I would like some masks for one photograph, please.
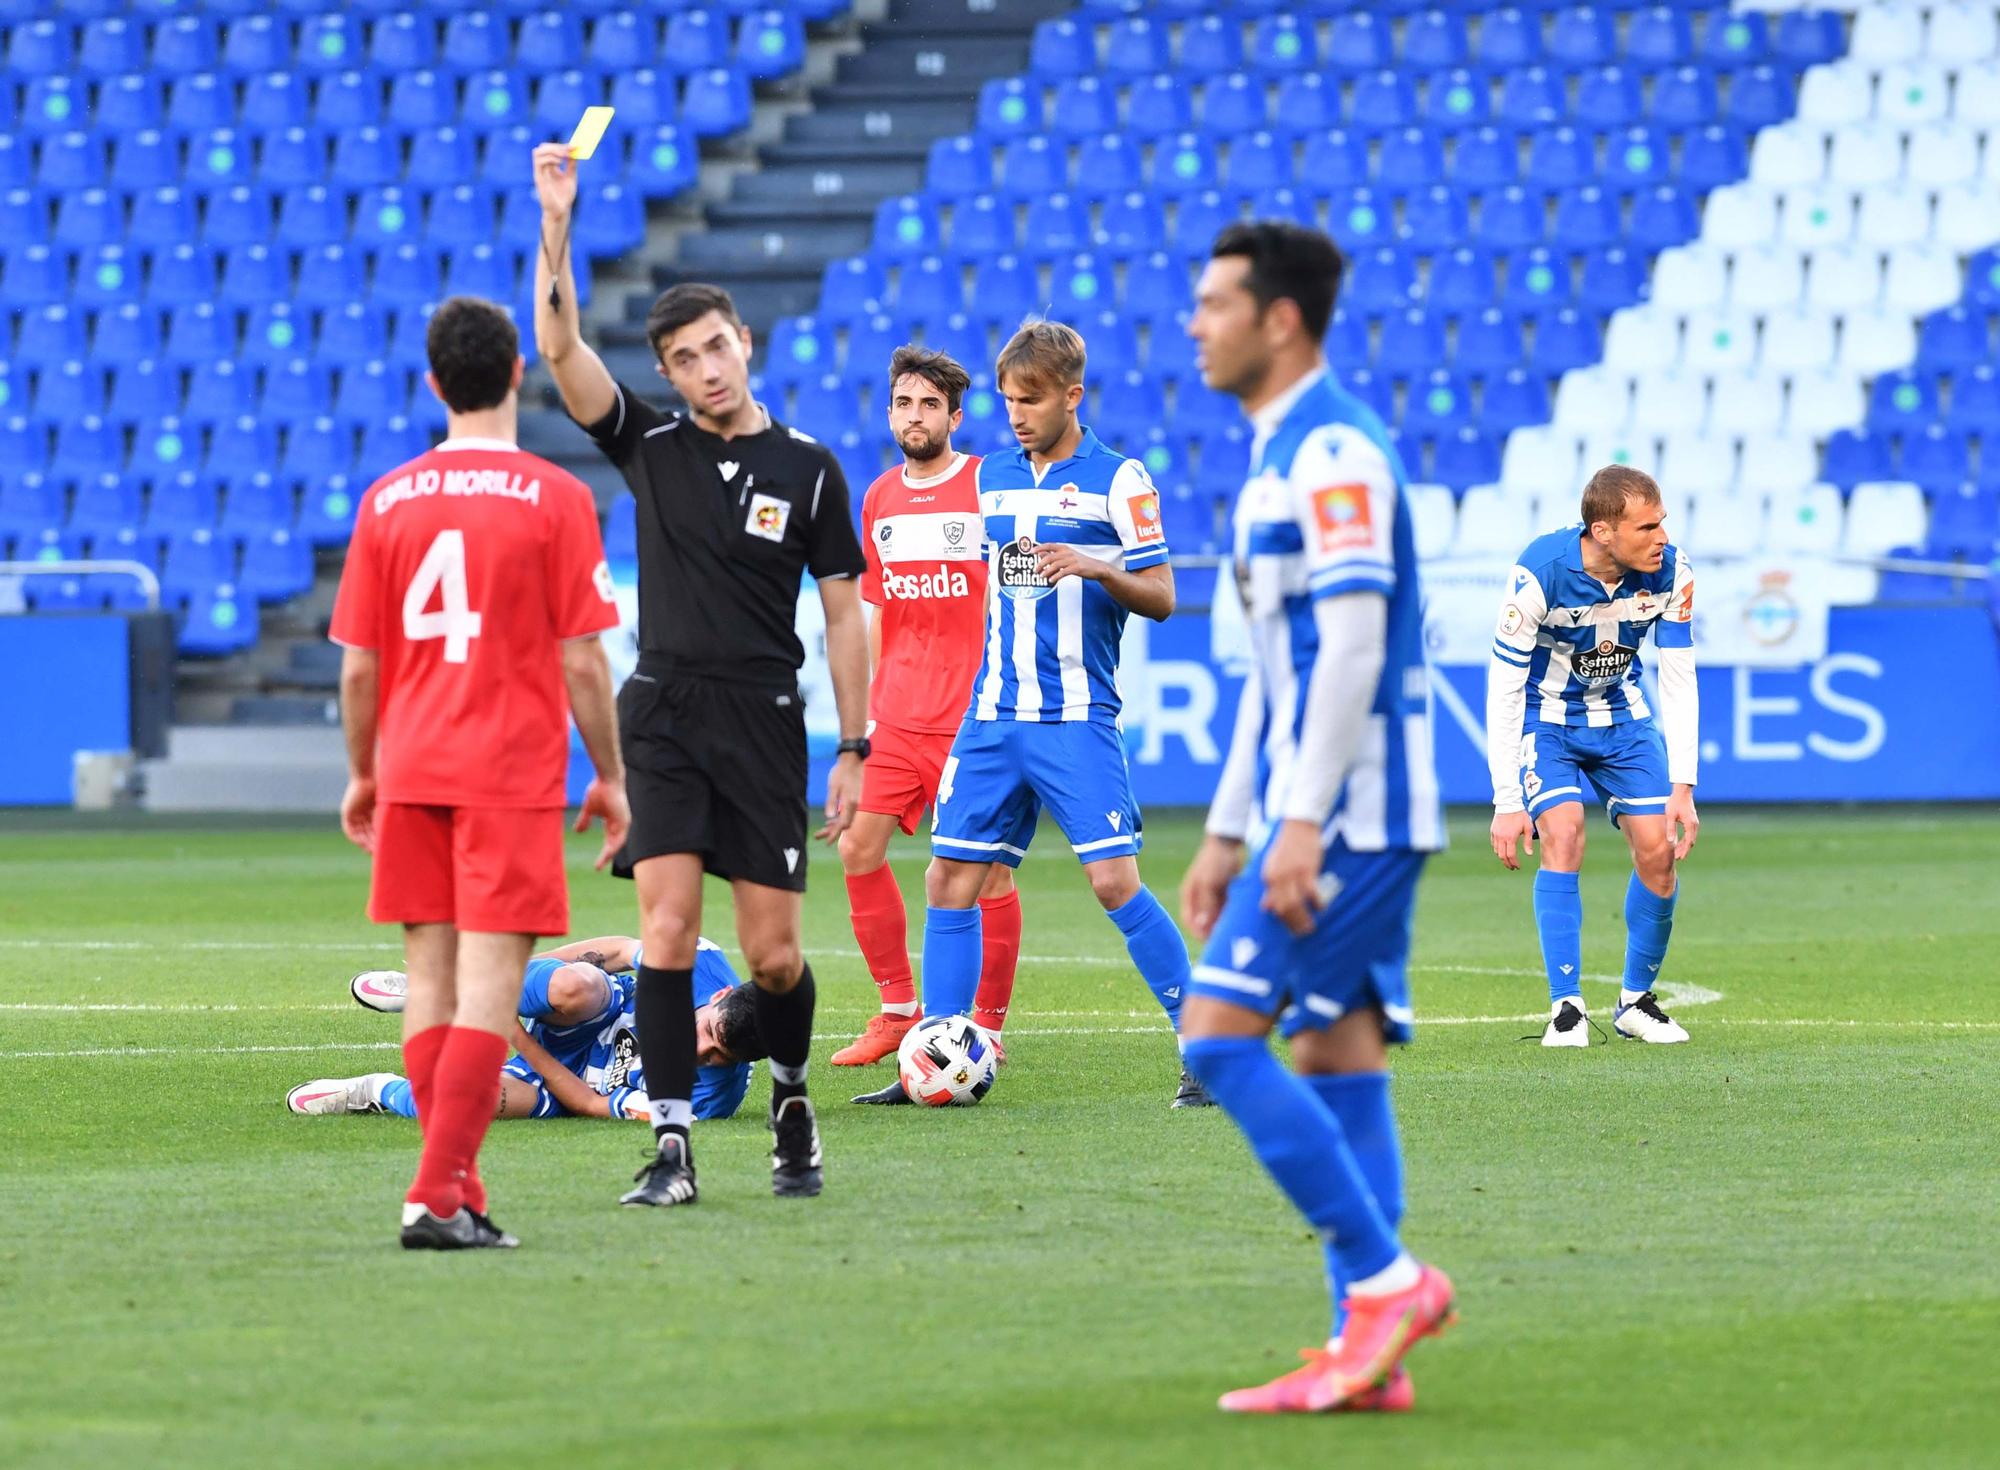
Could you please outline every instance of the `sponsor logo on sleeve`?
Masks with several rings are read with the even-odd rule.
[[[1683,586],[1670,603],[1666,616],[1671,620],[1682,623],[1691,623],[1694,597],[1694,581],[1692,576]]]
[[[1128,497],[1127,504],[1134,526],[1136,540],[1141,544],[1160,543],[1163,538],[1158,491],[1149,491]]]
[[[1324,487],[1313,492],[1312,500],[1319,552],[1327,553],[1371,546],[1375,539],[1368,486],[1359,482]]]
[[[616,587],[606,560],[600,560],[592,570],[592,580],[597,594],[604,603],[616,604]]]
[[[790,502],[759,493],[752,497],[744,529],[751,535],[773,542],[783,542],[791,508]]]

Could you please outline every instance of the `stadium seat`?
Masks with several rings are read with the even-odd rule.
[[[1737,482],[1742,491],[1753,496],[1793,492],[1815,481],[1819,460],[1813,439],[1799,435],[1768,432],[1752,433],[1744,437]]]
[[[1764,368],[1782,374],[1818,366],[1832,360],[1836,351],[1835,330],[1837,318],[1831,313],[1801,302],[1765,313],[1759,360]]]
[[[1681,364],[1690,371],[1707,374],[1747,369],[1756,362],[1758,351],[1758,320],[1753,314],[1730,308],[1721,308],[1692,313],[1686,320],[1681,355]]]
[[[326,413],[310,419],[293,422],[288,430],[282,456],[277,462],[286,477],[309,484],[315,484],[330,476],[347,474],[355,469],[355,435],[350,423]],[[387,465],[376,468],[371,462],[371,471],[378,473]]]
[[[1927,528],[1927,513],[1923,493],[1916,484],[1906,482],[1868,482],[1856,486],[1849,498],[1841,548],[1855,556],[1881,556],[1898,547],[1923,543]]]
[[[365,301],[351,300],[326,312],[321,319],[318,351],[334,363],[363,362],[380,357],[386,352],[388,344],[388,315],[381,306]]]
[[[1826,443],[1821,470],[1822,478],[1846,490],[1863,481],[1893,478],[1896,472],[1896,458],[1890,434],[1862,429],[1843,429],[1832,434]]]
[[[1816,305],[1837,310],[1834,303],[1817,294],[1824,281],[1820,266],[1826,252],[1815,252],[1811,282],[1815,294],[1807,298],[1807,278],[1801,253],[1784,246],[1769,244],[1734,253],[1730,263],[1728,301],[1733,307],[1754,312],[1774,311],[1808,298]],[[1836,259],[1835,268],[1842,268],[1849,259],[1860,263],[1864,258],[1857,253]],[[1694,303],[1707,306],[1713,301]],[[1654,299],[1661,299],[1657,288]]]
[[[1708,433],[1722,436],[1738,436],[1768,432],[1784,423],[1786,396],[1786,380],[1773,373],[1749,370],[1741,372],[1719,374],[1712,380]]]
[[[1902,247],[1889,252],[1882,278],[1881,302],[1917,317],[1939,309],[1958,299],[1963,287],[1956,251],[1933,240]]]
[[[261,604],[268,605],[288,600],[310,590],[315,579],[311,545],[302,537],[296,536],[288,526],[278,526],[245,537],[239,581],[242,590]]]
[[[2000,497],[1989,488],[1965,484],[1940,493],[1932,507],[1925,548],[1930,556],[1986,562],[1992,557],[2000,537]]]
[[[1970,440],[1965,432],[1945,423],[1935,422],[1904,438],[1901,456],[1901,476],[1917,484],[1927,495],[1938,495],[1957,487],[1971,477]],[[1890,475],[1884,470],[1864,478],[1885,479]],[[1826,478],[1843,484],[1829,471]],[[1859,483],[1862,477],[1857,477],[1846,484]]]
[[[1571,115],[1587,127],[1600,132],[1634,125],[1640,121],[1645,110],[1639,74],[1617,64],[1585,71],[1580,77]]]
[[[140,516],[142,498],[140,482],[110,469],[85,478],[78,484],[66,528],[76,534],[89,537],[111,534],[122,528],[137,526]]]
[[[1945,421],[1950,428],[1981,435],[1983,445],[1992,445],[1995,441],[1991,436],[2000,436],[2000,373],[1989,363],[1982,363],[1965,372],[1954,376],[1951,403]],[[2000,467],[2000,455],[1984,454],[1984,472]]]
[[[316,546],[337,545],[346,541],[351,533],[358,496],[365,487],[343,474],[335,474],[308,486],[302,499],[297,530]]]
[[[178,651],[189,656],[224,656],[254,645],[259,635],[259,623],[255,601],[240,597],[234,583],[220,582],[209,585],[188,588],[183,602],[184,614],[178,633]]]
[[[1866,307],[1843,313],[1839,365],[1856,375],[1868,377],[1913,363],[1917,352],[1917,335],[1914,323],[1908,315],[1894,308]]]
[[[748,79],[741,73],[721,68],[698,72],[686,80],[682,100],[682,121],[696,137],[719,136],[737,131],[749,123],[752,102]]]
[[[1578,5],[1557,11],[1547,35],[1547,53],[1552,60],[1572,69],[1604,64],[1614,58],[1618,50],[1613,13],[1609,7],[1598,8],[1587,5]]]
[[[1457,518],[1450,556],[1481,559],[1512,558],[1541,528],[1531,523],[1528,499],[1491,484],[1468,488],[1459,502]],[[1563,477],[1564,484],[1575,477],[1573,471]]]
[[[220,495],[219,484],[214,478],[190,469],[153,479],[142,528],[151,537],[178,539],[189,533],[211,531],[217,521]]]
[[[1821,439],[1838,428],[1850,427],[1862,421],[1865,409],[1865,399],[1861,380],[1837,365],[1793,376],[1785,426],[1793,433]]]

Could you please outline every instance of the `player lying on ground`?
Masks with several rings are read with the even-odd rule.
[[[832,1055],[833,1065],[863,1065],[894,1055],[903,1036],[921,1015],[911,970],[904,899],[886,856],[893,833],[912,834],[937,795],[954,736],[965,713],[981,654],[988,576],[982,553],[977,478],[979,458],[953,451],[951,436],[962,421],[961,401],[970,379],[964,368],[943,353],[904,345],[891,358],[889,425],[906,462],[881,474],[863,497],[863,544],[868,566],[860,593],[871,606],[870,651],[874,674],[869,695],[870,752],[854,823],[839,839],[855,937],[880,992],[881,1008],[854,1043]],[[1013,869],[995,863],[981,891],[982,960],[972,1019],[998,1038],[1011,999],[1023,925]]]
[[[1181,901],[1190,928],[1207,941],[1183,1017],[1186,1061],[1241,1130],[1260,1163],[1323,1240],[1334,1315],[1327,1345],[1305,1350],[1305,1367],[1221,1398],[1223,1410],[1262,1413],[1408,1409],[1414,1396],[1401,1359],[1414,1344],[1451,1320],[1452,1283],[1402,1246],[1402,1167],[1387,1069],[1387,1045],[1412,1039],[1407,963],[1418,878],[1428,856],[1445,845],[1433,751],[1418,572],[1401,462],[1379,418],[1330,377],[1321,350],[1344,263],[1330,238],[1293,224],[1263,221],[1224,230],[1200,279],[1191,330],[1206,383],[1239,399],[1254,429],[1250,477],[1236,504],[1234,554],[1253,660],[1202,845],[1184,881]],[[1267,1037],[1276,1019],[1290,1044],[1291,1073],[1272,1055]]]
[[[1492,849],[1510,871],[1519,868],[1518,843],[1532,855],[1536,836],[1543,841],[1533,903],[1552,1004],[1542,1046],[1588,1046],[1587,1008],[1580,992],[1582,903],[1577,882],[1585,847],[1584,776],[1629,844],[1634,867],[1624,906],[1628,942],[1614,1027],[1622,1036],[1654,1043],[1685,1043],[1688,1033],[1662,1010],[1653,991],[1670,939],[1678,893],[1677,865],[1694,846],[1699,826],[1693,799],[1699,751],[1698,701],[1693,644],[1693,572],[1684,554],[1668,541],[1659,486],[1642,471],[1614,464],[1597,471],[1583,493],[1582,521],[1532,541],[1511,573],[1489,664],[1486,725],[1495,814],[1491,827]],[[1650,632],[1658,649],[1658,717],[1640,684],[1639,649]]]
[[[1190,965],[1184,940],[1169,914],[1140,880],[1141,825],[1118,721],[1121,702],[1116,682],[1121,635],[1130,612],[1161,622],[1173,612],[1175,592],[1159,501],[1142,463],[1111,450],[1078,421],[1087,356],[1083,338],[1062,323],[1035,320],[1019,330],[999,356],[995,373],[1019,447],[985,457],[976,473],[991,580],[983,663],[939,781],[923,946],[923,1009],[927,1018],[970,1014],[983,964],[983,924],[978,901],[994,866],[1013,868],[1023,859],[1043,806],[1055,817],[1139,972],[1177,1030]],[[1205,1105],[1208,1099],[1184,1066],[1174,1106]],[[899,1081],[856,1102],[907,1103]]]
[[[503,1065],[497,1118],[613,1117],[650,1120],[644,1078],[636,1052],[633,973],[639,958],[638,942],[624,936],[574,942],[533,958],[525,970],[517,1009],[527,1028],[514,1031],[516,1054]],[[694,1002],[699,1065],[693,1101],[697,1118],[708,1120],[733,1116],[752,1078],[752,1061],[764,1055],[752,1004],[720,948],[703,939],[697,955]],[[408,1082],[390,1072],[314,1081],[293,1089],[287,1100],[292,1112],[312,1114],[378,1112],[417,1117],[416,1100]],[[393,970],[356,975],[349,988],[357,1001],[370,1009],[394,1013],[404,1009],[406,976]]]

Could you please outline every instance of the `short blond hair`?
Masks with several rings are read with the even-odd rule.
[[[1586,528],[1600,521],[1615,525],[1623,519],[1628,499],[1635,497],[1645,504],[1660,504],[1662,500],[1660,488],[1652,476],[1631,466],[1613,463],[1598,470],[1584,488],[1581,504],[1582,521]]]
[[[1083,381],[1086,363],[1086,349],[1082,336],[1069,326],[1046,318],[1025,322],[1004,346],[996,362],[995,379],[1003,388],[1010,375],[1024,384],[1065,389]]]

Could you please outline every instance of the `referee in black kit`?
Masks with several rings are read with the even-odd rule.
[[[565,144],[537,147],[533,167],[543,215],[535,301],[536,342],[569,411],[622,471],[637,500],[640,660],[617,700],[633,821],[613,871],[636,880],[644,961],[637,971],[637,1030],[658,1146],[624,1205],[689,1205],[698,1198],[689,1135],[696,1054],[691,977],[701,925],[703,871],[728,879],[772,1076],[773,1194],[816,1196],[822,1187],[821,1146],[805,1083],[816,991],[799,942],[807,847],[807,739],[797,675],[804,653],[794,629],[802,570],[816,577],[824,607],[827,653],[843,739],[828,784],[823,840],[833,841],[851,822],[860,791],[868,680],[866,633],[856,583],[865,563],[850,521],[848,486],[830,450],[777,422],[748,394],[749,335],[724,289],[680,284],[658,298],[646,325],[663,374],[690,407],[668,418],[612,378],[600,357],[582,342],[568,244],[578,180]]]

